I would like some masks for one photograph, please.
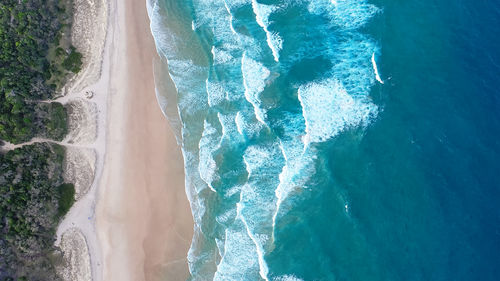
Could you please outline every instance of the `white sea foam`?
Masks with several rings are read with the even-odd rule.
[[[251,3],[251,0],[224,0],[224,1],[229,8],[233,9],[239,8],[245,5],[247,5]]]
[[[233,33],[234,34],[236,35],[237,33],[235,29],[234,30],[233,21],[233,16],[231,12],[230,8],[227,4],[227,1],[224,0],[224,5],[230,18],[229,19],[230,28]]]
[[[225,90],[224,89],[220,83],[216,82],[212,82],[207,79],[205,83],[206,87],[207,96],[208,104],[211,107],[215,106],[219,104],[223,101],[225,100],[226,94]]]
[[[216,221],[220,224],[227,224],[237,216],[237,210],[236,208],[232,208],[227,210],[222,214],[216,217]]]
[[[260,94],[264,89],[266,85],[266,79],[270,76],[270,71],[262,64],[248,57],[244,52],[241,61],[241,69],[243,77],[243,82],[245,90],[244,94],[247,101],[253,105],[255,113],[257,119],[263,124],[265,124],[265,111],[261,107],[261,101],[259,97]]]
[[[303,117],[299,114],[283,127],[285,134],[271,143],[249,146],[242,157],[248,174],[247,184],[230,187],[217,197],[232,203],[239,194],[240,202],[215,217],[216,224],[221,224],[225,232],[221,236],[220,226],[216,226],[216,248],[212,246],[214,237],[202,232],[201,224],[213,209],[206,207],[213,202],[205,202],[208,189],[215,190],[211,183],[218,179],[215,154],[226,150],[221,146],[246,141],[262,141],[261,129],[268,128],[266,124],[268,105],[260,99],[270,80],[270,72],[261,62],[263,50],[267,52],[269,47],[275,61],[279,61],[283,41],[271,21],[284,6],[273,6],[259,3],[255,0],[193,0],[194,18],[191,28],[202,33],[211,33],[212,52],[214,68],[205,67],[198,56],[201,52],[182,57],[181,51],[186,43],[167,34],[160,41],[164,44],[161,50],[171,60],[170,71],[179,92],[181,113],[196,121],[191,124],[184,123],[183,132],[185,136],[183,151],[185,157],[186,183],[195,221],[195,235],[189,255],[190,269],[196,268],[196,272],[213,273],[213,264],[218,261],[217,249],[221,257],[213,280],[268,280],[269,270],[264,257],[274,241],[274,229],[276,222],[292,204],[284,204],[285,200],[295,198],[295,190],[308,187],[310,176],[314,173],[316,154],[314,143],[328,140],[346,129],[368,123],[377,113],[377,107],[369,101],[369,90],[379,75],[372,58],[373,70],[370,64],[370,55],[376,51],[374,43],[352,30],[363,25],[376,10],[364,0],[304,0],[312,3],[308,8],[319,14],[329,16],[342,40],[348,38],[345,43],[335,42],[330,54],[322,54],[332,60],[331,79],[307,83],[299,87],[298,97],[302,108]],[[261,44],[244,32],[244,22],[234,14],[245,4],[254,11],[257,24],[265,31],[267,46]],[[293,275],[274,276],[273,281],[303,281]],[[251,107],[243,101],[241,82],[245,88],[244,97]],[[212,113],[219,110],[223,113],[217,113],[219,126]],[[203,126],[201,134],[201,121],[207,116]]]
[[[297,142],[289,142],[288,144],[282,144],[280,146],[285,160],[285,164],[279,176],[279,184],[275,191],[275,195],[277,199],[276,204],[276,210],[273,216],[273,228],[275,223],[281,204],[290,194],[294,190],[305,187],[307,181],[314,172],[313,162],[316,157],[310,150],[304,149],[302,144]],[[288,150],[284,148],[284,145],[288,146]]]
[[[240,201],[236,204],[237,210],[237,216],[243,224],[247,233],[254,245],[258,260],[260,277],[265,280],[269,280],[267,276],[269,271],[267,264],[264,258],[266,252],[264,246],[269,240],[268,230],[271,229],[266,227],[266,219],[272,208],[272,199],[270,202],[266,190],[267,186],[254,183],[248,183],[242,187],[240,194]],[[257,169],[272,169],[274,159],[273,155],[275,151],[266,149],[262,147],[256,147],[246,151],[244,157],[249,166],[248,170]],[[265,154],[265,160],[257,159]],[[261,176],[261,173],[254,175],[258,177]]]
[[[205,120],[204,123],[204,130],[201,138],[199,144],[199,158],[198,167],[199,175],[212,191],[216,192],[211,183],[219,177],[216,172],[217,166],[213,155],[220,146],[220,139],[218,135],[217,131],[210,123]]]
[[[237,127],[234,121],[235,119],[235,114],[223,114],[219,113],[217,114],[220,124],[221,122],[222,128],[222,136],[220,140],[219,146],[221,146],[224,139],[226,139],[233,143],[237,143],[237,138],[239,137]]]
[[[224,253],[215,273],[213,280],[217,281],[236,280],[241,280],[245,277],[249,278],[249,277],[255,275],[252,273],[258,274],[259,268],[259,261],[255,249],[255,245],[244,229],[244,227],[241,222],[240,225],[236,224],[225,230],[225,238]]]
[[[231,134],[231,130],[229,126],[233,125],[232,124],[232,122],[230,122],[231,118],[222,114],[219,112],[218,111],[217,115],[220,125],[221,123],[222,129],[222,134],[220,138],[219,139],[218,147],[220,148],[222,145],[223,139],[228,137],[229,134]]]
[[[224,255],[225,249],[225,239],[221,239],[215,238],[215,240],[219,255],[220,256],[222,257]]]
[[[282,39],[277,32],[273,32],[269,31],[269,18],[272,13],[278,9],[277,6],[262,4],[258,3],[256,0],[252,0],[252,5],[253,11],[256,17],[256,20],[259,25],[264,31],[266,35],[267,39],[267,43],[272,52],[275,61],[279,63],[279,53],[282,48],[283,43]]]
[[[194,0],[193,4],[195,11],[195,19],[196,27],[206,26],[210,28],[214,37],[214,42],[218,43],[223,42],[227,44],[238,45],[238,36],[232,25],[233,17],[225,1],[213,0]]]
[[[296,277],[297,276],[291,275],[282,275],[284,276],[280,276],[273,279],[273,281],[302,281],[304,280]],[[333,1],[335,0],[331,0]]]
[[[205,240],[201,229],[199,224],[195,223],[193,233],[193,237],[190,248],[187,255],[187,259],[189,267],[189,269],[192,274],[196,274],[200,268],[204,264],[208,263],[207,259],[214,258],[212,253],[210,253],[215,251],[208,251],[204,249],[204,244]]]
[[[258,258],[259,268],[259,273],[262,279],[266,280],[267,281],[269,280],[267,276],[267,275],[269,271],[267,264],[264,259],[264,256],[265,252],[262,245],[262,240],[266,240],[268,238],[266,237],[260,237],[256,235],[251,231],[249,226],[245,218],[241,213],[242,205],[243,204],[239,203],[237,205],[237,215],[241,220],[245,226],[248,235],[251,239],[255,246]]]
[[[258,169],[268,168],[272,168],[272,167],[278,159],[275,158],[278,153],[274,147],[266,145],[250,145],[245,151],[243,159],[246,166],[246,169],[250,177]],[[271,170],[267,172],[272,172]]]
[[[384,83],[379,74],[379,73],[375,58],[375,53],[373,53],[372,56],[371,60],[373,67],[374,72],[376,79],[379,83],[384,84]]]
[[[361,96],[365,97],[369,95],[371,88],[375,82],[375,78],[373,74],[372,66],[370,60],[372,53],[378,51],[375,43],[364,35],[357,33],[349,32],[348,36],[343,40],[331,47],[330,55],[333,65],[332,69],[333,77],[340,82],[349,95],[354,96]]]
[[[242,187],[241,185],[238,185],[234,186],[228,189],[224,195],[224,197],[228,198],[236,194],[241,191]]]
[[[302,141],[306,144],[325,141],[337,135],[345,129],[368,123],[372,117],[376,116],[377,112],[377,106],[370,102],[368,98],[360,97],[353,97],[348,94],[340,82],[334,79],[328,79],[323,81],[310,83],[300,87],[298,93],[298,98],[301,104],[306,125],[306,135]]]
[[[148,12],[151,23],[150,24],[150,28],[153,35],[157,51],[162,56],[166,58],[170,58],[178,56],[178,50],[177,48],[181,41],[177,33],[172,31],[169,27],[162,12],[161,7],[156,0],[154,3],[148,6]]]
[[[290,126],[288,130],[285,130],[286,134],[286,139],[280,142],[280,148],[285,160],[285,163],[279,176],[279,184],[275,190],[276,204],[275,210],[272,219],[272,244],[275,240],[274,236],[275,232],[276,222],[280,214],[282,203],[296,190],[307,187],[307,182],[315,172],[314,162],[316,158],[316,150],[301,142],[298,137],[304,133],[299,130],[298,126],[293,124],[294,122],[298,122],[299,118],[295,118],[295,121],[285,120]]]
[[[241,112],[238,111],[235,117],[235,122],[237,126],[237,129],[240,135],[243,135],[243,129],[244,125],[242,117]]]
[[[258,121],[254,121],[254,115],[255,115],[253,111],[239,111],[235,117],[235,121],[237,128],[238,133],[243,136],[246,136],[252,138],[258,135],[258,134],[262,129],[266,128],[266,125]]]
[[[311,13],[318,14],[328,14],[333,24],[339,27],[347,29],[355,29],[364,25],[372,16],[381,10],[374,5],[368,4],[366,0],[315,0],[310,2],[308,8]]]
[[[179,102],[179,108],[193,114],[200,110],[204,110],[207,105],[207,95],[200,95],[200,93],[205,92],[206,88],[202,82],[202,81],[206,80],[207,74],[206,75],[207,70],[205,67],[197,66],[192,60],[168,59],[169,69],[169,73],[179,93],[178,104]]]
[[[214,64],[215,65],[227,63],[232,61],[234,58],[229,52],[225,50],[220,48],[215,48],[217,47],[213,46],[211,52],[213,56]]]
[[[243,157],[249,177],[248,183],[242,189],[240,193],[240,201],[238,204],[238,213],[241,217],[248,231],[250,236],[256,245],[258,253],[263,255],[260,257],[261,275],[267,276],[267,270],[263,259],[264,251],[264,245],[268,243],[269,237],[273,235],[273,216],[277,205],[276,200],[273,195],[274,191],[273,188],[279,184],[276,176],[278,172],[283,166],[283,161],[281,152],[277,143],[256,145],[247,147]]]
[[[171,28],[171,20],[165,16],[162,5],[157,2],[148,10],[151,21],[151,31],[154,37],[157,50],[161,57],[168,60],[169,75],[175,85],[178,95],[178,104],[179,112],[185,111],[193,114],[206,107],[206,96],[204,97],[199,94],[200,86],[200,82],[206,79],[207,68],[193,61],[192,57],[183,51],[185,50],[184,46],[187,44],[191,45],[193,50],[199,47],[196,43],[184,36],[184,34],[192,32],[180,29]]]
[[[191,174],[191,177],[185,177],[186,183],[186,190],[188,186],[189,187],[194,189],[194,194],[198,194],[207,188],[206,184],[198,175],[198,165],[199,159],[195,152],[190,151],[183,147],[182,150],[184,161],[184,167],[186,171],[186,174]],[[191,202],[192,198],[189,198]],[[196,203],[198,202],[193,202]]]

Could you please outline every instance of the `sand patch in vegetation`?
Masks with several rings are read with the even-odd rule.
[[[81,144],[81,145],[94,143],[97,137],[97,115],[98,111],[95,103],[80,98],[76,98],[67,102],[65,105],[68,113],[68,133],[65,138],[65,142],[70,144],[74,143]]]
[[[64,87],[63,92],[80,92],[86,87],[97,82],[101,76],[102,66],[102,56],[105,45],[107,25],[108,4],[106,0],[74,0],[74,10],[71,39],[72,43],[83,56],[83,61],[82,70]]]
[[[89,190],[94,180],[95,174],[96,158],[96,154],[94,150],[89,148],[67,147],[66,151],[66,155],[64,163],[64,178],[65,182],[70,182],[74,184],[75,190],[75,200],[81,199]]]
[[[70,228],[63,233],[62,236],[60,246],[63,256],[63,262],[58,268],[59,273],[64,280],[81,281],[92,281],[90,258],[89,252],[85,238],[81,231],[76,228]]]

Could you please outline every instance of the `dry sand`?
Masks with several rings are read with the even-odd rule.
[[[79,229],[75,228],[70,228],[64,232],[61,238],[60,247],[65,250],[63,253],[64,262],[58,267],[59,274],[63,277],[64,280],[72,280],[76,281],[85,280],[92,280],[92,274],[91,270],[90,257],[85,237]]]
[[[97,229],[103,257],[103,280],[185,280],[188,275],[188,270],[186,257],[192,235],[193,221],[185,193],[182,155],[170,128],[158,105],[155,95],[153,71],[153,60],[158,59],[149,27],[145,0],[112,0],[110,4],[111,18],[111,59],[106,140],[106,150],[103,175],[99,189],[99,199],[97,209]]]
[[[75,183],[76,195],[77,200],[57,229],[57,239],[55,245],[60,247],[64,258],[64,266],[58,269],[64,280],[79,281],[102,280],[102,256],[96,233],[95,212],[99,184],[103,169],[106,141],[106,123],[109,81],[110,57],[111,52],[109,39],[112,32],[107,29],[112,15],[109,11],[109,6],[107,0],[74,0],[74,22],[72,28],[72,42],[84,55],[84,63],[82,71],[68,82],[63,89],[63,96],[55,100],[69,106],[69,134],[60,144],[66,145],[65,180]],[[88,90],[95,93],[92,99],[88,100],[85,94]]]

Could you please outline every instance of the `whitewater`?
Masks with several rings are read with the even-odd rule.
[[[306,280],[307,275],[273,256],[280,252],[294,252],[293,248],[284,249],[284,237],[290,233],[289,225],[301,220],[302,200],[307,192],[319,192],[321,179],[326,175],[323,152],[325,145],[346,132],[361,134],[378,116],[380,109],[373,101],[370,93],[376,81],[383,83],[376,62],[380,51],[377,42],[361,30],[382,10],[364,0],[303,0],[299,1],[215,0],[151,0],[148,5],[152,31],[158,51],[169,71],[156,73],[157,84],[172,79],[177,93],[168,96],[157,86],[159,100],[170,121],[179,128],[178,139],[182,147],[186,177],[186,187],[195,222],[195,232],[188,257],[191,280],[262,280],[291,281]],[[337,198],[342,201],[340,211],[345,218],[349,217],[347,199]],[[335,280],[332,272],[323,273],[327,280]]]

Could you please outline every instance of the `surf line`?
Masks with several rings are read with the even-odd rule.
[[[382,84],[384,84],[384,82],[379,75],[379,73],[375,59],[375,53],[373,53],[371,59],[371,63],[372,61],[373,68],[375,75],[376,80]]]

